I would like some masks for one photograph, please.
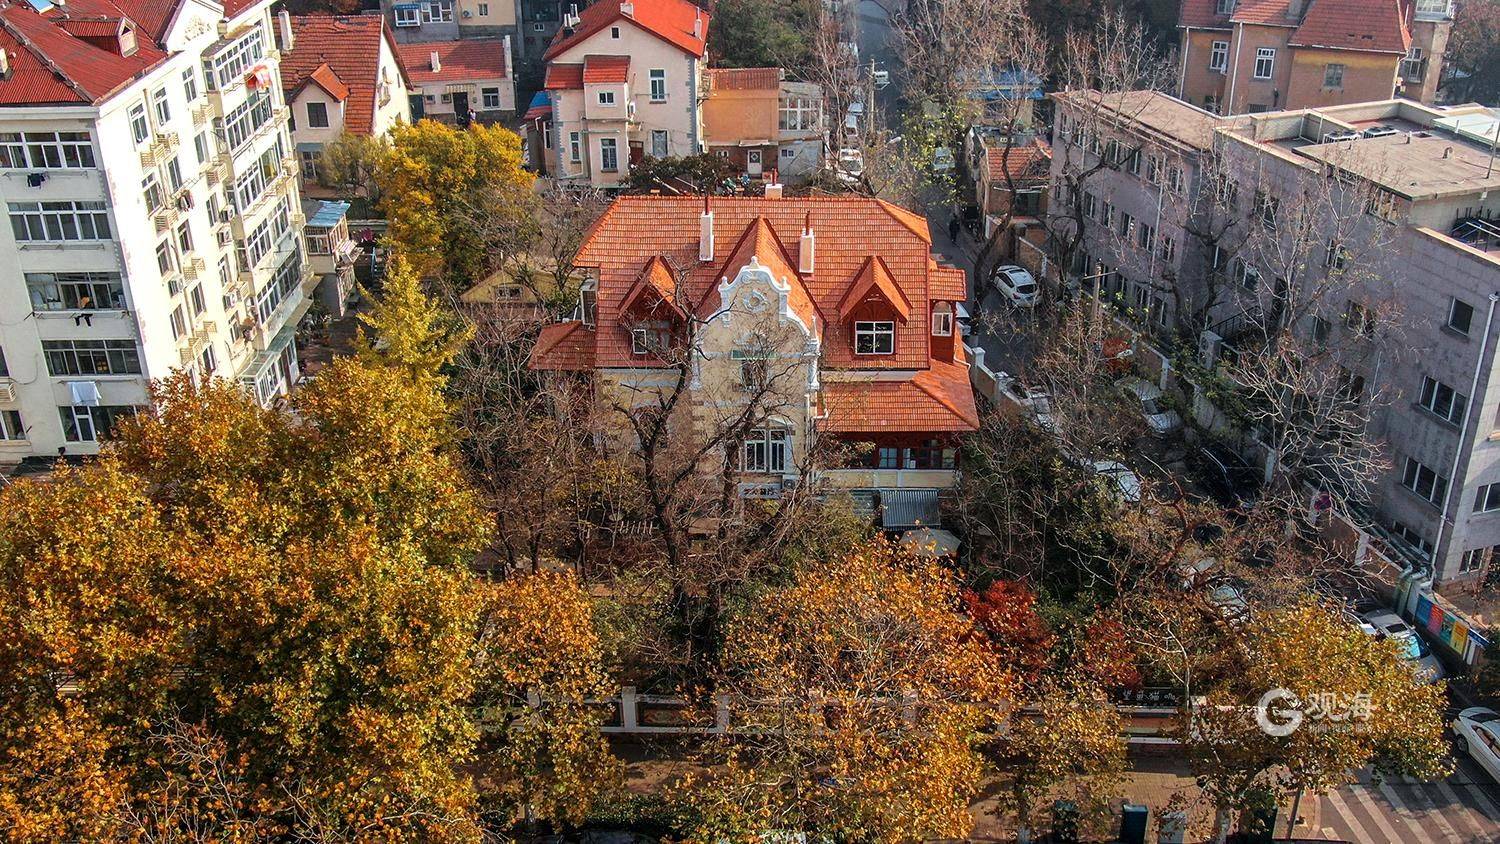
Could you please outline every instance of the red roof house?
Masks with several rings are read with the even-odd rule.
[[[399,61],[395,61],[396,43],[383,17],[374,15],[335,16],[309,15],[290,18],[294,38],[292,48],[283,50],[280,67],[283,89],[288,102],[295,105],[307,86],[315,86],[342,106],[342,130],[361,135],[383,132],[387,127],[378,118],[378,108],[399,97],[398,110],[404,113],[408,79]],[[300,109],[296,115],[299,128],[309,123],[306,114]]]

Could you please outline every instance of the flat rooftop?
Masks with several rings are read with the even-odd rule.
[[[1089,107],[1117,115],[1122,122],[1138,124],[1156,133],[1200,150],[1205,150],[1211,147],[1214,129],[1227,121],[1223,118],[1169,95],[1156,91],[1140,90],[1120,93],[1102,94],[1096,91],[1075,91],[1052,94],[1055,99],[1081,104],[1088,103]]]

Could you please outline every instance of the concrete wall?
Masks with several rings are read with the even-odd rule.
[[[1297,47],[1293,52],[1285,108],[1303,108],[1385,100],[1390,98],[1394,89],[1398,56],[1378,53],[1363,53],[1346,50],[1323,50]],[[1330,88],[1325,86],[1327,65],[1336,63],[1345,65],[1342,87]]]

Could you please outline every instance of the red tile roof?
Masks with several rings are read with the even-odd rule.
[[[786,249],[765,216],[757,216],[744,230],[726,260],[722,262],[715,276],[720,279],[733,279],[742,268],[754,261],[769,271],[774,278],[787,283],[789,306],[809,328],[825,319],[796,269]],[[712,317],[722,306],[716,286],[709,286],[698,308],[698,315],[703,318]]]
[[[687,316],[677,302],[677,277],[665,259],[660,256],[653,256],[648,262],[633,288],[625,297],[620,307],[621,311],[628,311],[636,307],[654,309],[664,305],[681,317]]]
[[[568,30],[560,30],[544,55],[544,59],[549,61],[597,33],[618,22],[630,22],[683,50],[700,58],[704,56],[710,14],[687,0],[598,0],[581,11],[579,25],[569,34]],[[632,2],[633,12],[627,16],[622,12],[621,5]]]
[[[530,365],[533,369],[567,371],[586,371],[594,368],[594,331],[584,326],[582,322],[574,320],[550,325],[543,328],[533,349]]]
[[[1013,178],[1022,179],[1046,178],[1051,155],[1050,148],[1040,139],[1036,139],[1030,144],[1008,147],[1003,145],[987,148],[986,155],[989,178],[993,181],[1003,181],[1005,172],[1009,172]]]
[[[1405,54],[1411,45],[1411,35],[1406,26],[1400,0],[1314,0],[1289,42],[1295,46],[1302,46]]]
[[[711,91],[730,90],[778,90],[783,77],[783,70],[777,66],[764,68],[715,68],[706,71]]]
[[[26,4],[0,5],[0,44],[11,56],[12,75],[0,83],[0,105],[32,105],[101,102],[165,58],[166,54],[143,27],[137,29],[137,49],[129,56],[124,56],[99,45],[107,40],[93,36],[79,37],[60,25],[62,19],[82,17],[98,22],[101,10],[113,12],[117,22],[121,14],[118,8],[92,0],[82,0],[76,5],[69,3],[65,13],[57,9],[47,15],[39,14]],[[90,25],[83,28],[92,33],[96,28]]]
[[[399,44],[397,49],[410,79],[417,85],[436,82],[456,82],[474,80],[507,78],[503,39],[485,38],[415,42]],[[439,70],[433,71],[431,65],[431,55],[435,51],[438,55]]]
[[[933,261],[929,261],[929,281],[930,295],[933,300],[962,302],[967,300],[967,277],[965,271],[959,268],[940,265]]]
[[[1407,27],[1401,0],[1308,0],[1300,19],[1291,15],[1290,0],[1240,0],[1232,15],[1221,15],[1217,13],[1218,0],[1183,0],[1179,20],[1180,27],[1228,29],[1235,23],[1297,28],[1289,42],[1293,45],[1383,52],[1404,53],[1410,45],[1410,33]]]
[[[902,432],[961,432],[978,430],[979,418],[967,367],[962,364],[933,360],[930,367],[905,380],[877,380],[873,377],[832,380],[825,379],[823,386],[825,418],[818,423],[820,430],[831,433],[852,434],[872,434]]]
[[[549,63],[546,67],[546,72],[543,88],[547,90],[556,90],[583,89],[584,67],[582,63],[575,64],[567,63]]]
[[[589,55],[585,57],[582,81],[586,84],[603,83],[622,83],[627,81],[630,62],[630,56],[598,55]]]
[[[309,82],[317,84],[337,99],[345,101],[344,129],[355,134],[368,134],[374,131],[376,94],[379,81],[380,45],[383,39],[394,55],[396,45],[383,16],[371,15],[333,16],[325,15],[292,16],[293,49],[281,54],[280,69],[283,89],[289,101]]]

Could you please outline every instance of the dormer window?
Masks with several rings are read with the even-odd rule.
[[[121,57],[128,57],[134,54],[137,49],[137,41],[135,32],[133,28],[128,26],[123,26],[119,33],[118,39]]]
[[[945,337],[952,336],[953,316],[950,305],[946,303],[938,303],[933,307],[931,335]]]
[[[1236,6],[1237,0],[1217,0],[1217,6],[1216,10],[1218,15],[1223,16],[1229,15],[1233,13]]]
[[[586,327],[593,327],[595,323],[597,300],[597,281],[591,278],[583,283],[580,288],[580,303],[577,311],[578,317]]]
[[[862,321],[854,323],[855,353],[859,355],[889,355],[894,353],[894,321]]]

